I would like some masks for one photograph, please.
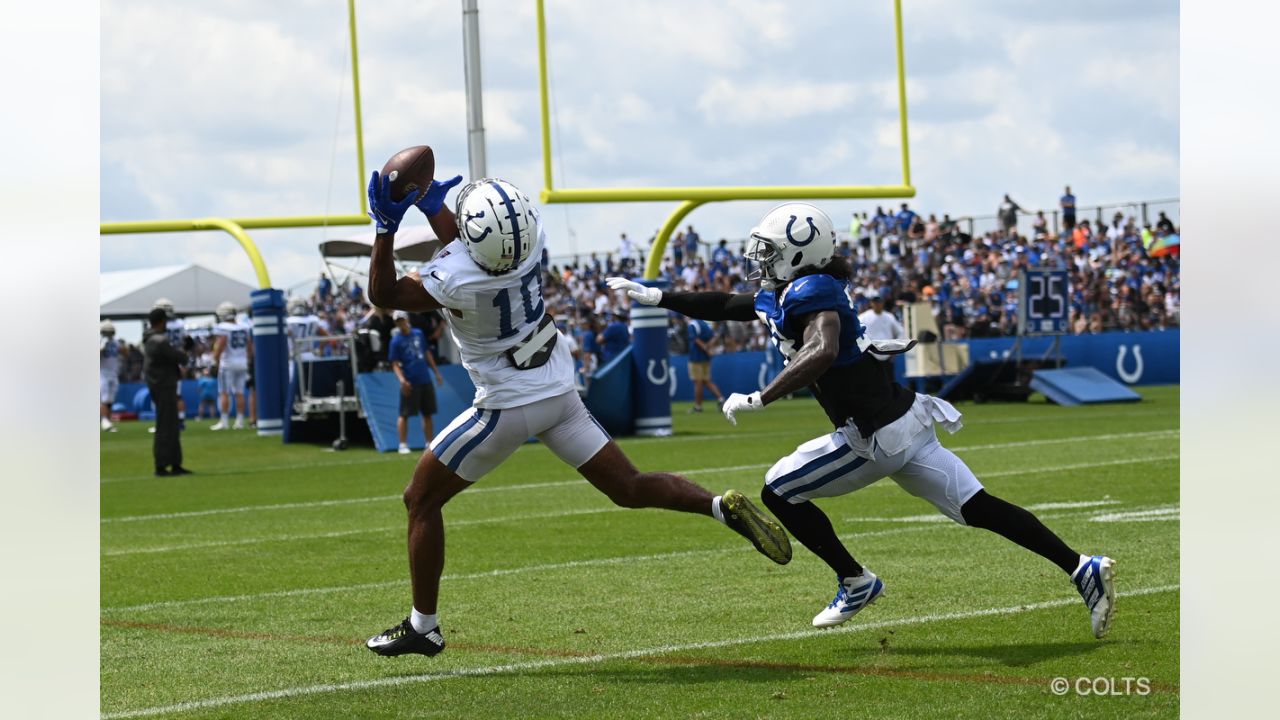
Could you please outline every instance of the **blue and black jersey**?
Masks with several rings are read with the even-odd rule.
[[[832,311],[838,315],[841,325],[838,355],[831,366],[810,388],[833,424],[839,427],[852,420],[865,438],[905,414],[914,402],[915,394],[895,381],[892,364],[863,353],[857,342],[866,330],[859,322],[849,282],[823,273],[799,277],[778,291],[761,289],[755,296],[754,307],[757,316],[768,326],[772,341],[788,362],[804,346],[804,331],[814,312]]]

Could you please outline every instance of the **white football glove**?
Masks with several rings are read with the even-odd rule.
[[[748,395],[737,393],[732,393],[723,404],[722,410],[727,420],[736,427],[737,422],[734,414],[741,411],[758,411],[763,409],[764,405],[762,401],[760,392],[756,391]]]
[[[663,293],[659,288],[646,286],[620,277],[612,277],[605,279],[608,285],[613,291],[621,290],[625,291],[627,295],[637,302],[646,305],[654,306],[659,304]]]

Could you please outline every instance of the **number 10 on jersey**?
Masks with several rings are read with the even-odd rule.
[[[521,277],[519,286],[524,315],[523,325],[540,321],[544,311],[540,279],[541,266],[535,263],[526,274]],[[496,339],[504,339],[516,335],[518,331],[512,324],[511,288],[504,288],[493,297],[492,305],[498,309],[499,318],[499,334]],[[536,306],[533,287],[536,283]]]

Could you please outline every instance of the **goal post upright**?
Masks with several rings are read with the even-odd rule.
[[[556,188],[554,182],[549,111],[547,43],[544,0],[537,0],[536,7],[544,189],[539,193],[542,203],[591,203],[677,201],[681,203],[668,217],[654,241],[644,272],[644,278],[651,280],[657,277],[667,242],[680,221],[698,206],[710,202],[753,200],[836,199],[881,199],[914,197],[917,191],[911,183],[909,157],[905,66],[902,27],[901,0],[894,0],[894,19],[899,127],[901,142],[902,182],[896,185],[738,186],[615,188]]]

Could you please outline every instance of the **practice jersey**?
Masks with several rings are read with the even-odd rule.
[[[321,322],[318,316],[311,314],[303,316],[297,316],[291,315],[286,318],[286,329],[289,339],[289,355],[293,358],[295,345],[299,345],[303,358],[311,359],[317,356],[318,342],[308,342],[298,343],[297,341],[317,336],[321,327]]]
[[[184,321],[180,318],[174,318],[168,320],[166,324],[166,334],[169,342],[172,347],[179,350],[183,350],[183,339],[186,334]]]
[[[118,375],[119,363],[119,342],[113,337],[100,336],[100,375],[113,377]]]
[[[861,351],[858,341],[865,333],[856,313],[849,282],[824,274],[803,276],[790,283],[780,292],[762,289],[755,296],[755,309],[758,317],[768,326],[771,340],[788,364],[804,345],[805,322],[814,312],[831,311],[837,313],[841,326],[837,357],[826,371],[810,388],[833,424],[838,428],[852,420],[862,436],[867,437],[907,412],[914,401],[915,393],[900,385],[893,379],[893,362],[884,362]]]
[[[505,353],[534,332],[545,314],[543,299],[540,256],[545,245],[545,233],[539,224],[536,243],[522,263],[507,273],[492,276],[474,263],[459,240],[449,243],[420,272],[424,289],[446,309],[443,313],[462,360],[476,388],[475,407],[498,409],[523,405],[574,390],[572,356],[563,337],[558,338],[550,360],[540,367],[522,370],[515,367]]]
[[[248,369],[248,351],[251,335],[251,329],[249,325],[236,322],[224,322],[217,323],[214,329],[214,334],[219,337],[227,338],[220,360],[221,366],[231,369]]]

